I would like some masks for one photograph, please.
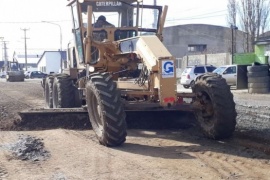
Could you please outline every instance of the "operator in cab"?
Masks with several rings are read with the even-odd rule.
[[[100,16],[99,16],[97,20],[94,24],[95,29],[96,28],[109,27],[116,27],[114,25],[106,21],[106,17],[102,15]]]

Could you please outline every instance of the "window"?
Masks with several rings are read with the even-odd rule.
[[[203,44],[196,44],[198,45],[194,44],[190,44],[192,45],[188,45],[188,52],[202,52],[206,51],[207,47],[207,45]]]
[[[236,67],[234,66],[235,67],[230,67],[226,70],[226,74],[232,74],[236,73]]]
[[[217,68],[215,67],[208,67],[207,65],[206,70],[207,68],[207,72],[211,72],[215,70]]]
[[[194,71],[195,75],[197,73],[205,73],[205,68],[203,67],[195,67]]]

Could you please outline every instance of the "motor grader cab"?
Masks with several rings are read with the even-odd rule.
[[[91,65],[97,69],[106,69],[107,72],[111,71],[115,72],[121,68],[120,61],[126,61],[124,53],[136,50],[135,42],[139,39],[137,38],[126,40],[123,39],[135,37],[139,35],[157,35],[161,40],[163,27],[167,9],[166,7],[162,17],[162,6],[157,6],[143,5],[135,0],[123,1],[96,1],[80,1],[82,2],[72,1],[69,5],[71,8],[73,20],[73,32],[75,41],[69,46],[68,51],[69,51],[68,56],[70,60],[69,64],[71,68],[85,69],[85,64]],[[111,25],[96,26],[97,21],[101,16],[111,23]],[[108,49],[113,54],[118,55],[118,57],[104,56],[104,54],[108,54]],[[149,18],[141,19],[142,15]],[[107,43],[99,44],[103,41],[107,41]],[[120,73],[115,73],[115,78]],[[123,58],[119,61],[121,55]],[[123,65],[128,63],[122,62]]]
[[[68,45],[68,68],[64,70],[62,74],[50,75],[43,81],[44,92],[46,104],[54,113],[56,109],[61,109],[61,113],[71,112],[62,108],[71,108],[80,107],[87,110],[91,124],[100,143],[106,146],[114,146],[121,145],[126,139],[126,130],[125,111],[129,110],[156,111],[188,111],[194,113],[203,131],[207,137],[216,139],[228,137],[232,134],[235,128],[236,120],[235,104],[229,87],[221,76],[214,74],[207,74],[197,77],[191,93],[177,93],[175,59],[162,43],[162,33],[166,15],[167,7],[145,5],[142,0],[127,0],[123,1],[109,0],[73,0],[68,3],[72,13],[72,17],[74,41]],[[105,16],[107,23],[103,26],[94,25],[101,15]],[[190,99],[189,103],[185,102],[186,97]],[[167,122],[170,123],[170,117]]]

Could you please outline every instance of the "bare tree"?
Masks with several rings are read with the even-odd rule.
[[[267,27],[268,21],[269,23],[270,13],[269,15],[270,11],[270,1],[267,2],[265,6],[263,6],[261,14],[261,33],[264,34]]]
[[[234,54],[232,53],[236,52],[236,36],[234,35],[233,34],[236,34],[236,19],[237,21],[236,17],[238,4],[236,1],[237,0],[228,0],[228,4],[227,6],[228,12],[227,21],[229,25],[230,25],[232,29],[232,37],[231,41],[232,41],[231,53]]]
[[[235,13],[240,15],[239,16],[239,22],[241,29],[247,33],[246,41],[247,43],[247,47],[249,47],[248,45],[254,43],[256,39],[260,36],[261,33],[264,33],[265,30],[269,21],[269,18],[270,4],[268,0],[238,0],[240,1],[240,5],[237,4],[236,0],[228,0],[228,16],[230,20],[231,24],[236,22],[238,20],[232,18],[237,16],[233,14],[234,12],[234,8],[232,7],[236,7]],[[254,50],[253,46],[249,46],[251,47],[246,49],[249,52]]]
[[[227,6],[228,12],[227,21],[229,25],[236,25],[236,18],[238,3],[237,4],[236,0],[228,0],[228,4]]]

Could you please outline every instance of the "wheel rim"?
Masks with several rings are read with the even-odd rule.
[[[91,108],[90,112],[93,116],[92,120],[94,124],[93,125],[97,127],[98,133],[102,133],[103,129],[102,112],[101,106],[98,101],[96,96],[92,93],[91,93],[90,97],[90,101],[91,103],[89,105]]]
[[[200,104],[202,108],[199,111],[200,115],[202,118],[202,123],[207,126],[209,126],[213,125],[214,121],[214,109],[213,104],[209,95],[205,92],[200,92],[200,95],[198,96],[197,97]]]

